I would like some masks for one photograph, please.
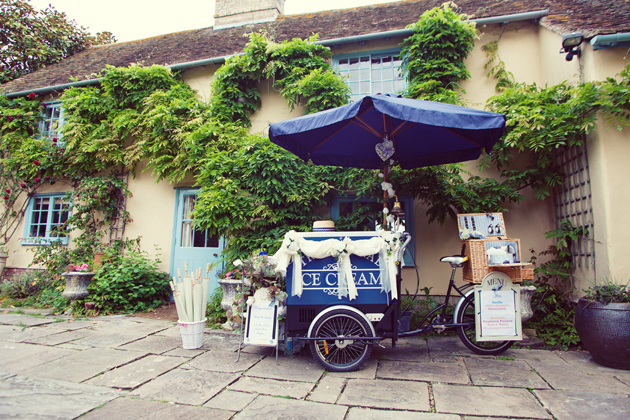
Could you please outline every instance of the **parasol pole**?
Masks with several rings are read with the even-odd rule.
[[[385,189],[383,193],[384,202],[383,203],[383,209],[388,209],[388,191]],[[388,182],[388,165],[386,162],[383,169],[383,182]],[[387,225],[387,214],[383,213],[383,230],[388,230],[386,229]]]

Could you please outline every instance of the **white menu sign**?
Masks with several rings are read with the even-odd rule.
[[[512,284],[511,279],[506,274],[499,272],[490,272],[483,280],[481,285],[475,286],[475,295],[476,337],[477,341],[522,340],[522,334],[520,306],[520,286]]]

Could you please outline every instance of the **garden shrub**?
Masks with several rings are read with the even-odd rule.
[[[146,251],[140,251],[138,241],[127,247],[124,254],[113,250],[109,251],[104,257],[104,262],[97,272],[89,288],[91,294],[86,300],[95,301],[97,310],[111,313],[116,312],[136,312],[150,310],[158,307],[169,300],[168,280],[168,274],[158,270],[159,258],[151,259]]]
[[[30,297],[36,297],[42,290],[48,286],[50,282],[47,280],[47,276],[45,272],[33,271],[27,271],[4,281],[0,286],[0,292],[1,294],[13,299],[24,299]]]

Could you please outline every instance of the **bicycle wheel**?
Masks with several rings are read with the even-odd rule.
[[[499,354],[511,347],[514,341],[476,341],[475,318],[475,305],[474,296],[472,293],[466,297],[455,318],[458,323],[469,323],[468,327],[457,327],[457,334],[464,345],[476,354],[485,355],[494,355]]]
[[[313,356],[328,372],[347,372],[358,370],[371,354],[372,344],[366,341],[352,340],[311,340],[311,348]],[[371,337],[371,330],[369,324],[363,317],[351,311],[343,309],[337,309],[329,312],[317,321],[312,330],[312,336],[321,338],[330,337]]]

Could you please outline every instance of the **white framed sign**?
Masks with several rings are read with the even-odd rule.
[[[278,302],[275,298],[271,304],[259,304],[255,302],[251,305],[248,305],[248,310],[245,317],[245,331],[243,344],[248,345],[252,345],[272,347],[276,347],[278,343],[278,332],[279,328],[278,319]]]
[[[489,341],[522,340],[522,333],[520,299],[520,286],[513,284],[509,276],[500,272],[492,272],[485,276],[481,284],[475,287],[474,292],[475,301],[476,335],[477,341]]]

